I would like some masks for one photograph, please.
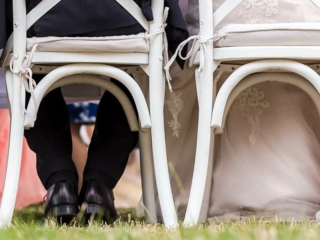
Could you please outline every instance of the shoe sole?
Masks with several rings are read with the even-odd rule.
[[[112,221],[112,217],[111,219],[108,209],[106,207],[96,204],[88,204],[86,207],[83,217],[83,219],[85,223],[89,223],[91,221],[105,222],[109,223]]]
[[[57,219],[57,222],[60,224],[70,224],[75,217],[76,217],[78,212],[78,208],[76,206],[72,205],[59,205],[61,206],[56,206],[52,208],[49,212],[51,213],[47,215],[50,215]],[[46,215],[45,218],[47,217]]]

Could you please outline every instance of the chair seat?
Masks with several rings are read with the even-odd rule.
[[[273,24],[232,24],[225,26],[215,33],[222,36],[219,40],[215,42],[215,47],[230,47],[253,46],[319,46],[320,32],[320,28],[319,23],[277,23]]]
[[[92,53],[96,52],[125,53],[149,53],[149,42],[146,37],[145,39],[146,33],[139,33],[141,34],[133,35],[114,36],[108,37],[47,37],[37,38],[35,37],[27,39],[27,50],[30,51],[34,45],[37,45],[36,51],[39,52],[88,52]]]

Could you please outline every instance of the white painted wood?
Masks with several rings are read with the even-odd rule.
[[[141,174],[143,194],[143,201],[145,209],[145,220],[149,223],[157,223],[157,216],[155,196],[156,196],[155,183],[154,169],[152,149],[151,133],[150,129],[145,131],[140,131],[139,134],[140,148],[141,148],[140,152],[141,162]]]
[[[132,0],[115,0],[134,17],[147,32],[149,32],[149,25],[148,21],[147,21],[142,13],[141,8]]]
[[[320,0],[309,0],[312,2],[319,8],[320,8]]]
[[[246,77],[246,79],[241,81],[233,90],[228,98],[224,114],[221,128],[216,128],[216,134],[221,134],[224,129],[227,116],[232,104],[241,92],[253,85],[265,82],[269,82],[271,81],[284,83],[293,85],[301,89],[307,93],[311,98],[315,104],[316,107],[320,115],[320,96],[318,92],[310,82],[300,76],[288,73],[265,73],[263,74]]]
[[[30,11],[26,18],[26,30],[27,30],[38,20],[53,7],[61,1],[62,0],[42,0],[35,8]],[[13,47],[13,34],[11,34],[3,51],[0,62],[1,63],[5,62],[8,57],[9,53],[12,51]],[[26,15],[22,13],[21,11],[22,15]]]
[[[9,136],[10,140],[8,153],[6,173],[5,177],[5,181],[0,209],[0,228],[9,227],[11,223],[12,218],[15,205],[18,187],[20,172],[21,160],[22,154],[23,132],[23,112],[21,111],[19,88],[19,78],[14,76],[13,75],[13,79],[8,79],[14,81],[13,85],[14,89],[12,99],[10,103],[11,107],[11,119],[10,134]]]
[[[212,79],[213,67],[213,40],[206,41],[206,48],[207,50],[205,56],[204,70],[200,74],[197,84],[197,90],[199,102],[199,114],[196,152],[194,169],[190,193],[189,200],[185,217],[184,224],[186,227],[194,226],[198,223],[200,216],[201,208],[203,203],[209,163],[211,132],[210,123],[212,109],[213,93],[213,83]],[[199,0],[200,24],[200,36],[204,39],[210,39],[213,35],[213,27],[212,14],[213,10],[212,1],[204,0]],[[206,200],[204,203],[209,204]]]
[[[141,123],[141,128],[151,128],[151,122],[148,107],[145,100],[143,93],[138,85],[128,74],[117,68],[110,66],[94,64],[74,64],[70,65],[66,65],[54,70],[44,77],[37,86],[35,90],[35,99],[41,100],[52,84],[53,84],[63,77],[78,74],[95,74],[99,75],[108,76],[117,80],[121,82],[130,92],[135,102],[137,108]],[[25,127],[33,127],[34,123],[34,114],[30,113],[36,113],[35,105],[32,98],[31,98],[29,102],[27,110],[29,114],[25,118]],[[97,85],[101,83],[100,82],[93,83]],[[37,108],[39,105],[37,102]]]
[[[23,110],[20,104],[24,104],[24,99],[25,95],[20,96],[20,77],[15,74],[7,80],[13,81],[12,88],[12,98],[10,102],[11,110],[10,109],[11,119],[9,142],[9,148],[8,153],[6,173],[4,187],[0,209],[0,228],[9,227],[11,223],[17,194],[20,172],[22,152],[23,134]],[[13,0],[13,8],[15,9],[13,16],[15,25],[14,30],[14,53],[16,57],[13,62],[13,67],[14,71],[19,71],[22,62],[26,52],[26,8],[24,0]],[[24,98],[20,101],[20,97]]]
[[[247,47],[237,47],[215,48],[213,49],[214,60],[223,62],[230,61],[256,60],[259,59],[281,59],[288,58],[286,59],[305,60],[320,60],[320,47],[318,46],[257,46]],[[198,52],[194,60],[194,64],[197,65],[200,63],[200,53]]]
[[[47,90],[59,79],[74,74],[92,74],[107,75],[120,81],[128,88],[134,98],[141,124],[140,132],[143,137],[144,152],[143,175],[148,182],[143,184],[145,189],[151,192],[144,192],[146,204],[151,213],[148,220],[156,222],[155,206],[153,201],[154,195],[152,178],[150,170],[152,157],[154,161],[155,177],[157,181],[157,188],[164,222],[167,228],[173,228],[178,226],[177,218],[171,190],[166,153],[163,112],[164,102],[163,90],[165,86],[162,69],[163,63],[163,39],[158,30],[162,30],[164,2],[163,0],[152,0],[154,19],[150,24],[142,19],[141,10],[137,11],[137,6],[118,0],[125,6],[129,6],[128,11],[137,18],[141,25],[150,31],[150,54],[132,53],[91,53],[39,52],[35,52],[31,63],[50,65],[44,71],[52,70],[35,88],[35,99],[40,102]],[[11,109],[14,129],[11,129],[9,153],[9,162],[3,199],[0,210],[0,227],[9,226],[11,221],[19,176],[23,130],[23,126],[32,127],[34,123],[34,113],[36,113],[39,102],[35,105],[32,98],[29,103],[24,123],[23,112],[19,98],[20,77],[15,74],[8,85]],[[25,0],[14,0],[14,16],[16,24],[13,41],[14,53],[18,56],[13,65],[15,71],[19,70],[22,59],[26,54],[26,32],[28,25],[37,20],[49,4],[53,5],[59,1],[44,0],[34,12],[26,19]],[[141,66],[151,76],[149,93],[150,99],[150,113],[142,92],[137,83],[125,72],[114,67],[97,64],[99,63],[110,64],[119,66],[130,65]],[[6,53],[7,57],[1,59],[7,69],[11,58],[15,55],[9,54],[12,47],[9,42]],[[152,149],[150,145],[150,136],[148,132],[151,127],[151,119],[153,123],[151,131]],[[58,66],[72,63],[79,63],[60,67]],[[22,96],[23,100],[25,92],[23,90]],[[149,157],[152,150],[153,156]]]
[[[214,27],[218,25],[232,10],[240,4],[243,0],[227,0],[214,12],[213,17]]]
[[[283,59],[308,60],[320,60],[320,46],[266,46],[264,47],[239,47],[217,48],[214,49],[214,60],[218,60],[223,62],[228,61],[256,60],[259,59]]]
[[[231,92],[235,87],[242,79],[250,74],[263,71],[270,69],[273,70],[273,69],[277,70],[280,69],[286,71],[292,72],[302,76],[312,84],[317,90],[320,95],[320,76],[313,70],[304,64],[289,60],[262,60],[246,64],[238,69],[233,73],[230,76],[224,83],[220,89],[217,96],[214,106],[213,110],[211,126],[215,128],[221,127],[227,101]]]
[[[75,53],[67,52],[69,53],[57,52],[35,52],[32,61],[33,64],[56,64],[60,63],[62,64],[73,63],[77,62],[78,63],[99,63],[116,64],[120,65],[121,64],[132,65],[149,64],[148,54],[142,53],[85,53],[79,52]],[[11,57],[14,55],[10,54],[6,61],[5,66],[9,66]]]
[[[178,227],[178,222],[173,199],[169,175],[166,151],[164,125],[164,115],[163,117],[164,100],[163,91],[165,83],[163,76],[163,73],[162,34],[158,34],[153,36],[150,40],[149,70],[150,76],[149,86],[150,110],[152,125],[151,133],[153,146],[153,154],[155,174],[156,181],[161,209],[163,220],[167,228],[174,228]],[[162,29],[163,19],[164,0],[152,0],[152,8],[154,16],[154,21],[151,22],[150,27],[150,34],[157,32]]]
[[[218,92],[218,96],[215,100],[212,119],[211,123],[212,127],[217,128],[221,126],[223,117],[227,114],[225,109],[229,94],[236,85],[241,79],[249,74],[256,72],[283,71],[290,71],[299,74],[309,80],[313,86],[320,90],[319,75],[309,67],[298,62],[283,60],[279,59],[310,60],[320,60],[320,47],[316,46],[286,46],[236,47],[214,48],[212,44],[211,48],[207,47],[207,50],[213,49],[213,55],[211,60],[206,59],[206,63],[211,62],[215,66],[208,66],[213,70],[234,72]],[[213,153],[208,146],[210,142],[209,138],[201,137],[201,131],[206,127],[205,114],[200,111],[213,101],[202,92],[206,89],[212,89],[211,85],[207,84],[203,85],[203,81],[200,76],[197,83],[197,90],[199,102],[199,123],[198,130],[196,159],[189,201],[186,216],[184,223],[185,226],[193,226],[197,224],[199,220],[205,220],[206,216],[208,201],[208,191],[211,190],[208,184],[210,178],[207,174],[211,174],[212,161],[206,159],[208,155]],[[243,1],[239,0],[228,0],[224,2],[216,12],[212,15],[213,10],[207,11],[202,7],[212,1],[199,0],[200,20],[200,36],[204,39],[208,39],[213,36],[213,32],[209,35],[205,35],[210,29],[206,28],[206,17],[211,16],[215,27],[237,6]],[[201,52],[199,50],[191,61],[195,65],[200,65]],[[276,59],[250,63],[240,67],[241,61],[255,61],[259,59]],[[235,63],[239,60],[239,65],[221,65],[219,64],[228,61]],[[309,24],[302,26],[305,28],[318,26]],[[318,6],[319,0],[311,0]],[[213,80],[211,71],[211,76],[207,75],[207,79]],[[211,141],[214,141],[214,132]],[[273,27],[268,25],[266,23],[265,27]],[[207,133],[212,132],[207,129]],[[200,203],[202,203],[202,212],[201,208]],[[218,91],[214,89],[215,94]],[[312,67],[317,68],[317,66]]]
[[[51,9],[61,1],[62,0],[42,0],[39,4],[28,13],[27,18],[27,30],[34,24]]]

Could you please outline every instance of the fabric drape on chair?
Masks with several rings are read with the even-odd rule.
[[[233,104],[227,118],[225,129],[222,135],[216,135],[215,144],[214,164],[208,217],[221,220],[230,219],[244,219],[249,216],[294,220],[314,218],[316,212],[320,209],[319,200],[320,179],[319,175],[320,167],[320,119],[316,108],[310,97],[303,90],[288,84],[273,82],[271,78],[269,82],[258,84],[242,92]],[[184,216],[189,195],[194,163],[198,117],[198,102],[196,90],[196,81],[194,77],[194,67],[173,73],[172,85],[174,93],[166,92],[165,122],[167,122],[166,129],[168,159],[172,172],[171,183],[175,201],[180,217]],[[198,0],[189,0],[188,12],[186,16],[186,20],[191,35],[198,34]],[[254,13],[263,14],[256,5],[243,1],[248,4],[239,6]],[[290,2],[286,0],[275,0],[267,4],[278,7],[278,3]],[[305,7],[309,5],[309,0],[304,4],[302,0],[290,3]],[[230,73],[224,73],[220,79],[219,86],[228,78]],[[280,73],[288,77],[296,77],[294,73],[288,74]],[[281,11],[294,14],[282,6]],[[246,14],[254,18],[257,14]],[[259,78],[259,73],[251,76]],[[213,2],[220,3],[224,0],[218,0]],[[219,7],[214,3],[214,8]],[[262,15],[266,18],[271,17]],[[259,0],[255,2],[264,2]]]
[[[270,81],[254,85],[243,91],[233,103],[228,115],[224,132],[216,141],[216,156],[214,162],[213,179],[209,217],[216,217],[220,220],[229,219],[244,219],[253,215],[258,219],[267,217],[290,220],[301,220],[313,218],[320,207],[319,203],[320,193],[320,121],[319,114],[311,98],[301,89],[289,84]],[[295,74],[281,74],[283,78],[295,77]],[[255,74],[257,79],[264,74]]]
[[[215,144],[214,167],[213,171],[211,197],[208,217],[216,218],[220,220],[233,219],[244,219],[249,216],[284,219],[289,220],[296,219],[313,218],[320,207],[318,202],[320,185],[320,118],[312,99],[302,90],[289,84],[272,82],[256,84],[242,93],[234,102],[229,112],[223,134],[216,136]],[[171,181],[175,202],[180,217],[184,216],[189,195],[194,164],[198,115],[198,106],[193,68],[187,68],[173,76],[173,93],[166,92],[165,120],[168,157],[171,167]],[[229,74],[225,73],[218,84],[222,84]],[[177,104],[177,108],[171,107],[174,100]],[[256,99],[260,99],[256,105],[251,105]],[[286,74],[289,78],[295,74]]]

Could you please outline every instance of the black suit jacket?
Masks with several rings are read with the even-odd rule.
[[[125,9],[114,0],[63,0],[58,4],[35,23],[28,33],[29,37],[32,36],[42,37],[49,36],[84,36],[86,33],[125,28],[139,24]],[[178,4],[178,0],[165,0],[165,5],[169,8],[168,25],[166,29],[170,51],[174,52],[178,45],[189,36],[188,31]],[[12,0],[0,0],[0,17],[2,7],[5,1],[6,6],[7,20],[7,25],[6,38],[12,31]],[[150,5],[150,0],[134,0],[141,8],[144,15],[148,21],[153,20],[152,11]],[[26,0],[28,12],[42,0]],[[1,24],[1,29],[5,28],[5,24]]]
[[[0,51],[4,46],[7,38],[6,27],[6,15],[5,6],[5,2],[4,0],[0,0]]]

